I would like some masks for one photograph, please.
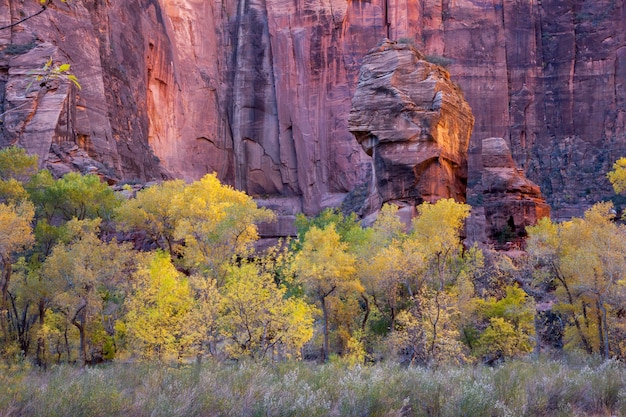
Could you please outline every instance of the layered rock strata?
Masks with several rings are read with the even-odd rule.
[[[482,194],[470,195],[470,202],[478,206],[484,207],[485,231],[487,238],[494,243],[501,245],[511,245],[526,235],[525,227],[535,225],[540,218],[550,217],[550,208],[543,197],[539,186],[527,179],[523,171],[517,167],[512,157],[510,148],[503,138],[487,138],[482,141]]]
[[[400,202],[414,206],[424,201],[433,202],[442,198],[453,198],[458,201],[465,201],[467,177],[467,151],[474,121],[471,110],[459,89],[451,80],[446,70],[425,60],[423,55],[409,43],[399,43],[386,40],[380,46],[373,49],[364,57],[356,90],[353,99],[348,124],[349,129],[373,161],[372,198],[383,202]]]

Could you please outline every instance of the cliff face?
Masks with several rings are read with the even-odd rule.
[[[371,178],[371,161],[348,130],[347,121],[363,57],[384,38],[409,40],[432,61],[445,64],[472,108],[476,120],[469,150],[469,187],[480,187],[482,138],[503,137],[511,149],[514,161],[543,191],[557,218],[581,213],[586,206],[613,193],[604,175],[615,159],[626,154],[626,8],[623,2],[612,0],[368,0],[135,0],[112,2],[85,0],[67,3],[53,2],[45,12],[12,28],[0,30],[0,113],[5,113],[0,132],[0,144],[19,143],[40,155],[43,165],[62,162],[83,169],[86,162],[113,180],[139,180],[172,176],[193,179],[214,170],[220,178],[256,196],[273,197],[288,209],[316,213],[322,206],[339,204],[348,193],[366,185]],[[33,69],[40,68],[49,55],[59,62],[70,62],[83,87],[80,91],[61,84],[38,89],[29,96],[22,94]],[[35,0],[0,0],[0,27],[38,11]],[[75,144],[87,155],[77,158]]]

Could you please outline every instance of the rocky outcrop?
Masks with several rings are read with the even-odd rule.
[[[526,178],[523,170],[518,168],[513,160],[509,146],[503,138],[487,138],[482,141],[482,177],[480,185],[482,189],[482,194],[470,194],[470,203],[483,207],[485,224],[484,230],[488,239],[496,244],[503,245],[514,243],[526,235],[525,227],[535,225],[540,218],[550,217],[550,208],[543,198],[540,188],[534,183]]]
[[[539,1],[503,0],[367,0],[134,0],[110,2],[91,0],[64,2],[53,0],[44,13],[0,33],[0,112],[29,110],[12,120],[3,114],[0,144],[20,143],[44,156],[48,144],[70,141],[111,171],[117,179],[147,179],[171,176],[194,179],[214,170],[221,179],[256,196],[299,200],[302,210],[311,215],[324,206],[356,199],[371,177],[371,161],[348,130],[347,121],[363,57],[384,38],[409,40],[431,60],[445,64],[471,106],[476,120],[469,150],[468,183],[470,190],[481,182],[482,138],[503,137],[510,145],[514,162],[543,190],[556,218],[579,214],[594,201],[614,195],[604,175],[617,158],[626,154],[626,7],[622,1],[545,0]],[[55,60],[70,63],[83,88],[65,93],[61,85],[26,104],[16,89],[31,70],[42,67],[42,57],[28,52],[47,45],[56,46]],[[0,0],[0,27],[37,12],[38,1]]]
[[[41,7],[38,2],[27,2],[3,0],[0,4],[0,14],[5,24],[30,16],[35,16],[11,28],[0,30],[0,109],[3,114],[0,132],[0,145],[18,144],[38,155],[40,165],[47,168],[49,157],[60,170],[78,169],[68,163],[64,169],[57,166],[59,151],[77,146],[105,169],[101,174],[113,180],[162,178],[164,174],[148,142],[148,117],[143,71],[133,71],[133,67],[146,65],[144,54],[132,49],[137,39],[141,37],[141,25],[125,25],[123,19],[115,19],[115,6],[108,7],[98,1],[74,2],[51,2],[43,13],[38,13]],[[80,91],[61,78],[52,76],[47,83],[32,82],[50,58],[54,65],[71,64],[71,70],[78,77],[81,87]],[[150,15],[125,2],[127,16],[136,16],[139,21],[145,21]],[[72,155],[67,154],[60,159],[72,159]]]
[[[442,198],[452,198],[464,202],[467,179],[467,150],[474,121],[471,110],[459,89],[451,80],[446,70],[425,60],[423,55],[409,43],[399,43],[386,40],[378,47],[371,50],[364,58],[348,121],[349,129],[373,161],[372,198],[386,203],[400,201],[414,206],[424,201],[433,202]]]

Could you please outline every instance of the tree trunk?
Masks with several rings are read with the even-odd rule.
[[[77,328],[79,332],[80,344],[80,356],[82,360],[82,365],[83,367],[87,365],[87,355],[86,336],[85,332],[86,314],[86,304],[85,304],[79,308],[74,317],[72,321],[73,325]]]
[[[580,322],[577,317],[575,311],[573,314],[573,318],[575,326],[583,344],[585,351],[589,354],[593,354],[592,348],[589,342],[585,336],[583,332],[581,327]],[[559,281],[563,286],[566,291],[567,296],[569,304],[574,307],[573,297],[569,288],[564,278],[560,276],[558,271],[556,275]],[[584,303],[583,308],[584,310]]]
[[[366,325],[371,311],[368,298],[365,294],[361,294],[361,298],[364,300],[365,306],[365,312],[364,317],[361,324],[361,328],[364,333],[365,331]]]
[[[606,309],[602,303],[598,299],[597,303],[598,317],[598,329],[600,340],[600,350],[602,355],[605,360],[608,360],[610,355],[608,334],[607,321],[607,313]]]
[[[320,297],[320,300],[323,313],[324,329],[324,344],[322,358],[325,363],[328,359],[329,345],[329,340],[328,317],[328,308],[326,304],[326,297]]]
[[[435,296],[436,312],[436,316],[434,321],[431,320],[432,325],[433,329],[433,336],[429,353],[431,361],[433,359],[437,338],[438,337],[437,332],[437,327],[441,312],[441,307],[439,301],[439,291],[437,291]]]
[[[0,325],[2,328],[3,335],[3,339],[5,343],[9,341],[8,316],[9,312],[8,299],[8,289],[12,271],[12,266],[9,260],[4,257],[2,257],[3,266],[2,279],[0,307]]]
[[[47,366],[46,360],[45,337],[40,334],[38,338],[37,345],[37,356],[36,361],[37,365],[42,366],[45,370]],[[39,318],[40,332],[44,325],[45,321],[45,303],[43,299],[40,299],[39,304]]]
[[[71,359],[71,351],[68,336],[68,324],[66,323],[64,331],[64,335],[65,347],[67,358],[67,363],[70,363]]]

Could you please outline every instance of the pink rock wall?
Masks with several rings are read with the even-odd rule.
[[[447,63],[452,79],[459,84],[475,115],[475,125],[469,149],[469,186],[479,186],[481,143],[485,137],[503,137],[510,146],[515,162],[542,189],[557,218],[578,214],[594,201],[613,195],[604,175],[615,159],[626,154],[626,6],[618,0],[303,0],[135,0],[121,1],[83,0],[65,4],[55,1],[44,13],[13,28],[0,31],[0,114],[22,105],[29,110],[12,121],[5,117],[0,130],[0,143],[37,147],[44,160],[47,143],[75,142],[119,180],[160,178],[166,175],[192,179],[214,170],[223,180],[262,198],[270,196],[299,201],[302,211],[313,214],[326,205],[338,205],[348,193],[368,181],[369,159],[347,129],[347,120],[361,62],[366,53],[384,38],[409,38],[430,60]],[[39,58],[25,61],[24,47],[46,43],[56,47],[59,62],[70,62],[84,89],[55,93],[64,96],[55,101],[71,109],[40,114],[34,98],[22,99],[16,96],[28,70],[42,65]],[[0,26],[39,10],[35,0],[0,0]],[[55,126],[48,133],[29,123],[37,119]]]

